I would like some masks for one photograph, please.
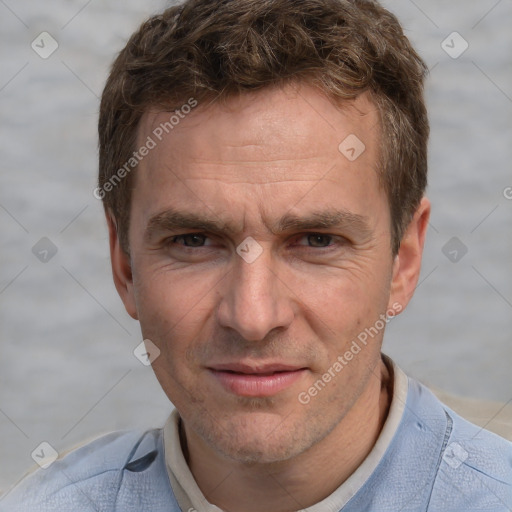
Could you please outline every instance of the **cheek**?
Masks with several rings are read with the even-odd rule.
[[[205,390],[197,388],[197,382],[199,369],[190,356],[196,350],[208,320],[211,301],[214,293],[202,288],[206,283],[195,282],[191,283],[195,279],[184,279],[177,276],[160,272],[155,274],[134,276],[137,305],[143,338],[151,340],[160,350],[160,354],[152,364],[153,370],[161,386],[173,404],[184,409],[191,403],[204,400]]]
[[[209,318],[215,296],[215,286],[211,279],[205,279],[200,276],[179,276],[177,272],[150,272],[134,276],[134,286],[138,312],[143,336],[153,341],[162,351],[169,355],[173,353],[173,358],[179,354],[181,359],[193,340],[199,338],[198,334]]]
[[[164,267],[153,267],[140,265],[145,270],[134,274],[134,286],[138,310],[145,317],[153,314],[168,322],[177,322],[181,319],[185,320],[191,313],[200,309],[209,303],[215,295],[216,286],[219,280],[219,275],[206,272],[192,272],[188,269],[180,270],[175,270]]]
[[[321,319],[326,328],[337,332],[332,334],[340,334],[339,329],[351,331],[364,327],[364,323],[386,310],[389,294],[389,287],[384,283],[379,283],[379,276],[372,272],[365,272],[362,268],[356,273],[345,269],[336,271],[307,277],[297,275],[292,278],[291,282],[297,285],[292,287],[296,297],[300,297],[305,313],[312,321],[316,318]]]
[[[374,328],[375,324],[386,311],[389,297],[389,288],[382,274],[361,272],[357,273],[340,272],[325,279],[317,280],[317,286],[304,287],[303,297],[305,301],[304,314],[321,342],[316,345],[322,357],[318,359],[319,365],[315,366],[316,378],[321,378],[324,373],[329,371],[337,377],[332,379],[332,385],[322,400],[337,400],[336,395],[349,401],[351,397],[345,397],[346,390],[358,386],[360,375],[365,375],[366,368],[373,367],[380,352],[383,330]],[[338,357],[348,356],[339,362]],[[332,374],[325,377],[331,381]],[[332,366],[338,361],[337,367]]]

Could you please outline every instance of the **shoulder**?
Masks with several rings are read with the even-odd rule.
[[[461,504],[464,510],[492,510],[496,512],[512,510],[512,443],[499,436],[473,424],[464,419],[443,404],[443,408],[450,419],[451,427],[450,435],[446,441],[437,473],[432,495],[432,510],[438,509],[442,505],[442,510],[460,510]]]
[[[157,502],[167,498],[167,506],[174,500],[165,467],[161,429],[144,431],[123,431],[107,434],[75,450],[52,464],[46,469],[40,469],[24,479],[0,500],[0,512],[29,512],[33,511],[44,512],[70,510],[90,511],[103,510],[116,510],[121,503],[126,502],[119,510],[137,510],[136,503],[143,498],[147,504],[153,497]],[[153,510],[160,510],[157,503]]]
[[[507,440],[464,419],[437,398],[425,387],[410,378],[410,390],[416,397],[416,407],[428,418],[429,412],[435,409],[442,411],[446,418],[446,427],[438,462],[435,469],[432,489],[429,502],[429,511],[483,511],[504,512],[512,509],[512,442]]]

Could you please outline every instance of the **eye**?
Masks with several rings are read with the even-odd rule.
[[[331,245],[332,240],[332,236],[323,234],[314,234],[310,235],[307,235],[308,243],[313,247],[326,247],[330,245]]]
[[[319,248],[331,246],[333,241],[333,236],[324,234],[313,233],[313,234],[302,235],[299,240],[305,239],[307,242],[307,246],[311,247]],[[306,245],[304,244],[298,244],[301,245]]]
[[[175,236],[170,239],[173,244],[181,245],[187,247],[200,247],[204,246],[206,241],[208,237],[206,235],[199,233],[189,233]]]

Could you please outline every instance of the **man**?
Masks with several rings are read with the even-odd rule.
[[[190,0],[146,21],[116,59],[103,94],[100,113],[100,175],[97,196],[103,198],[109,230],[114,282],[129,314],[140,321],[148,355],[160,384],[176,408],[163,429],[110,434],[75,451],[23,482],[0,503],[0,510],[233,511],[239,512],[338,511],[512,511],[512,444],[463,420],[380,352],[386,325],[407,306],[417,284],[430,210],[425,194],[428,127],[422,92],[425,67],[404,36],[395,17],[374,2],[334,0]]]

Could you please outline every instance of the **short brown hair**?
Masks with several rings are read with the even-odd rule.
[[[423,83],[427,68],[404,34],[396,17],[372,0],[188,0],[147,20],[130,39],[115,61],[103,92],[99,120],[99,188],[105,207],[116,219],[121,246],[128,252],[128,230],[134,173],[124,172],[121,180],[116,174],[133,156],[139,122],[143,113],[151,108],[171,110],[193,98],[198,102],[218,99],[292,81],[302,81],[318,87],[330,97],[338,101],[349,100],[368,90],[379,111],[381,128],[380,177],[390,205],[393,255],[397,252],[404,232],[425,191],[427,183],[427,145],[429,126],[423,95]]]

